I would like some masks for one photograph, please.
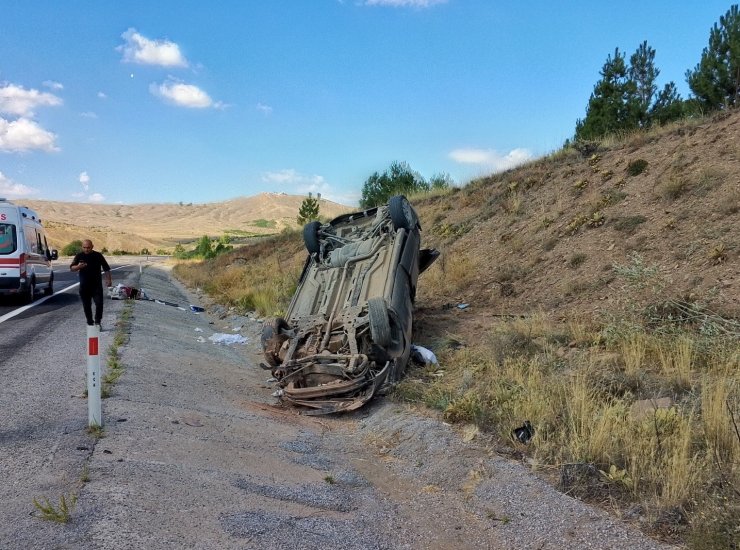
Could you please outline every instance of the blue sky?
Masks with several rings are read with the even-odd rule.
[[[698,63],[711,29],[732,3],[713,1],[553,1],[507,2],[492,0],[255,0],[211,2],[184,0],[67,0],[5,0],[0,19],[0,197],[111,203],[212,202],[269,191],[302,194],[312,191],[344,204],[356,204],[364,182],[372,172],[385,170],[393,160],[405,161],[425,177],[447,172],[458,184],[556,150],[572,135],[607,56],[617,47],[629,57],[644,39],[655,49],[659,88],[672,79],[685,99],[689,94],[684,74]]]

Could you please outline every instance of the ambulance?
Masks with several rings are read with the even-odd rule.
[[[58,258],[57,250],[49,248],[41,220],[36,212],[26,207],[13,204],[4,198],[0,198],[0,296],[18,296],[25,304],[33,301],[37,292],[42,291],[44,295],[53,295],[54,275],[51,261]]]

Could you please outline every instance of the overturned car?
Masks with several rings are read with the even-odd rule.
[[[420,226],[416,212],[404,195],[392,196],[387,205],[340,216],[325,225],[315,221],[304,226],[304,242],[309,254],[285,318],[266,319],[261,340],[265,358],[279,384],[278,396],[286,402],[312,408],[307,414],[323,414],[357,409],[372,398],[383,385],[396,382],[402,377],[411,352],[412,311],[418,277],[440,254],[434,249],[420,249]]]

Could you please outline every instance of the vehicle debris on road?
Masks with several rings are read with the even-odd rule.
[[[227,345],[240,344],[244,345],[248,342],[247,338],[238,334],[215,333],[208,338],[208,339],[216,344],[223,344]]]

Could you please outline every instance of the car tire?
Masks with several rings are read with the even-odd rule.
[[[307,249],[310,254],[318,253],[320,250],[320,245],[318,232],[322,222],[316,221],[312,221],[304,226],[303,233],[304,243]]]
[[[289,329],[289,326],[284,319],[279,317],[266,320],[262,327],[261,343],[265,360],[271,367],[275,367],[279,366],[281,362],[278,353],[280,348],[287,337],[281,333],[281,329]]]
[[[49,296],[53,294],[54,290],[53,291],[54,285],[53,275],[52,275],[49,281],[49,282],[48,286],[44,289],[44,296]]]
[[[368,314],[370,327],[371,337],[374,343],[385,348],[391,343],[391,330],[389,320],[387,305],[382,297],[375,297],[368,300]]]
[[[414,212],[409,202],[405,196],[401,195],[391,196],[389,203],[389,211],[391,219],[396,230],[401,228],[409,230],[415,227],[418,221]]]

